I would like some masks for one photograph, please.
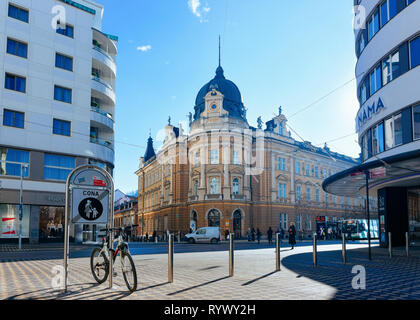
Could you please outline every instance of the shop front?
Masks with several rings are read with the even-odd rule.
[[[406,236],[408,236],[410,246],[420,246],[420,151],[418,150],[380,159],[362,164],[332,176],[324,181],[323,188],[326,192],[341,196],[366,195],[368,193],[370,198],[377,198],[378,202],[378,211],[369,211],[370,219],[379,219],[379,239],[381,247],[388,247],[390,236],[391,238],[392,246],[406,246]]]

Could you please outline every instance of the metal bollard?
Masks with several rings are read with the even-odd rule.
[[[168,281],[169,283],[173,283],[173,270],[174,264],[173,266],[174,252],[174,235],[172,234],[169,235],[168,244]]]
[[[281,269],[281,265],[280,250],[281,246],[280,237],[280,233],[277,233],[276,236],[276,271],[280,271]]]
[[[232,277],[233,277],[234,273],[234,243],[233,238],[234,240],[234,234],[231,233],[229,236],[229,272],[229,276]]]
[[[391,232],[388,233],[389,249],[389,257],[392,258],[392,237]]]
[[[343,264],[346,264],[347,259],[346,250],[346,242],[345,235],[346,234],[342,233],[342,252]]]
[[[315,232],[313,235],[313,263],[314,267],[317,267],[318,263],[317,254],[317,241],[316,237],[317,235]]]
[[[408,258],[409,256],[409,234],[410,233],[406,232],[406,254]]]

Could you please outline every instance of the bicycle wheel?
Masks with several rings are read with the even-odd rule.
[[[96,248],[92,251],[91,255],[90,260],[91,271],[95,280],[100,284],[105,282],[108,276],[109,272],[109,264],[108,260],[105,255],[101,250],[100,248]]]
[[[136,291],[137,287],[137,275],[134,263],[130,254],[126,252],[122,251],[121,252],[121,266],[124,280],[130,292],[132,292]]]

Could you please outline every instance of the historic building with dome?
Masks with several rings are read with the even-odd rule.
[[[280,228],[287,229],[292,221],[300,233],[307,235],[317,230],[317,221],[327,220],[332,227],[341,219],[362,217],[364,213],[364,202],[362,198],[357,199],[331,196],[323,191],[321,185],[325,178],[359,163],[358,159],[331,152],[327,146],[321,148],[313,146],[310,142],[300,142],[295,140],[287,129],[287,120],[280,107],[278,115],[266,123],[264,128],[260,117],[257,128],[248,125],[245,108],[239,88],[225,77],[223,68],[219,64],[215,77],[200,89],[196,98],[194,110],[190,114],[188,135],[181,127],[175,127],[169,122],[165,129],[165,140],[159,151],[154,151],[153,140],[149,137],[145,154],[141,157],[138,172],[138,211],[139,235],[152,234],[155,230],[160,236],[167,231],[185,233],[203,226],[219,226],[223,235],[226,229],[234,232],[237,238],[246,236],[248,228],[258,228],[265,234],[270,226],[275,232]]]

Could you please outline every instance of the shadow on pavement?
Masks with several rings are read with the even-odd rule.
[[[30,291],[20,294],[12,296],[5,300],[64,300],[69,299],[88,300],[86,299],[105,300],[109,299],[116,300],[121,299],[130,295],[132,293],[126,292],[121,292],[111,291],[107,288],[100,288],[100,285],[96,283],[86,283],[82,284],[74,284],[68,286],[68,292],[64,294],[61,290],[50,288],[46,289],[42,289],[34,291]],[[73,287],[76,290],[72,290]]]
[[[215,280],[209,281],[205,283],[197,285],[187,288],[171,293],[167,294],[168,296],[172,296],[181,293],[197,288],[204,286],[220,281],[230,278],[229,276],[226,276]]]
[[[420,272],[420,260],[417,258],[397,257],[390,259],[385,255],[374,255],[370,262],[368,258],[367,250],[363,249],[347,250],[347,264],[343,264],[341,254],[341,250],[333,251],[326,251],[318,252],[318,267],[313,267],[313,257],[312,253],[306,253],[290,255],[282,259],[282,266],[298,274],[296,278],[300,278],[304,277],[329,286],[334,288],[336,292],[334,298],[338,300],[352,299],[359,300],[376,299],[380,300],[399,299],[420,299],[420,279],[418,275]],[[360,285],[364,284],[358,278],[363,274],[352,267],[361,266],[365,268],[365,289],[354,289],[353,284]]]

